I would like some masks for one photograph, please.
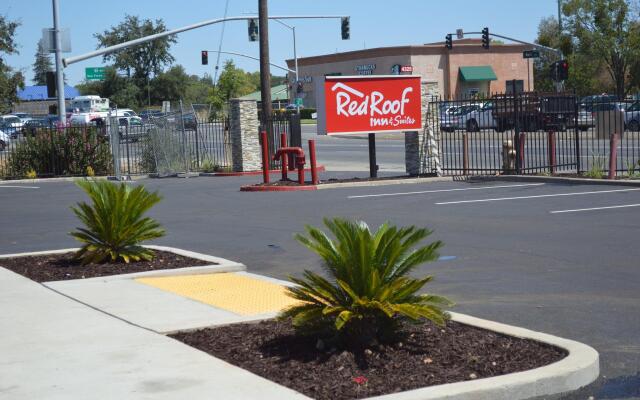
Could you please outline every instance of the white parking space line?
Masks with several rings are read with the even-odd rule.
[[[466,200],[434,203],[437,205],[442,205],[459,204],[466,203],[489,202],[496,201],[517,200],[524,199],[545,198],[550,197],[573,196],[582,195],[597,194],[614,193],[621,192],[640,191],[640,188],[633,188],[631,189],[605,190],[601,191],[578,192],[550,194],[540,195],[524,196],[512,197],[496,198],[486,199]]]
[[[568,210],[550,211],[551,214],[568,213],[576,212],[593,211],[597,210],[616,209],[620,208],[639,207],[640,203],[636,204],[618,205],[614,206],[594,207],[595,208],[574,209]]]
[[[451,192],[459,191],[478,190],[484,190],[504,188],[522,187],[535,186],[540,186],[545,184],[543,183],[534,183],[530,184],[501,185],[479,187],[467,188],[443,189],[436,190],[418,191],[408,192],[386,193],[380,194],[360,195],[356,195],[348,196],[347,199],[362,198],[375,197],[396,196],[405,195],[424,194],[428,193]]]
[[[14,188],[31,189],[39,189],[40,187],[31,186],[27,186],[9,185],[0,185],[0,188]]]

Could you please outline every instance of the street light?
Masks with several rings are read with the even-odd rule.
[[[275,21],[288,28],[292,30],[293,34],[293,49],[294,53],[295,73],[295,80],[296,85],[297,85],[299,81],[298,68],[298,64],[296,48],[296,41],[295,26],[291,26],[277,19],[274,19]],[[296,101],[296,108],[299,114],[299,112],[300,108],[298,103]]]

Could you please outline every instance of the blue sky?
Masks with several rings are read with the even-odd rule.
[[[340,20],[288,20],[289,25],[296,25],[298,57],[377,47],[425,43],[443,40],[445,34],[459,28],[469,31],[478,31],[487,26],[493,32],[530,41],[535,39],[540,18],[557,15],[557,0],[526,1],[522,0],[406,0],[402,1],[358,0],[302,0],[294,1],[270,0],[269,15],[351,15],[351,40],[340,40]],[[81,54],[94,50],[97,43],[93,35],[119,23],[128,14],[151,19],[163,19],[169,30],[208,19],[220,18],[224,15],[225,0],[59,0],[61,25],[70,29],[72,50],[67,56]],[[8,57],[8,64],[24,71],[29,85],[33,76],[31,69],[37,44],[43,28],[52,26],[51,0],[1,0],[0,13],[12,20],[19,20],[22,24],[16,31],[20,54]],[[200,66],[200,50],[217,50],[220,40],[222,25],[214,25],[179,34],[177,44],[171,49],[177,64],[182,64],[190,74],[212,74],[216,56],[210,53],[208,66]],[[246,21],[234,21],[226,24],[222,50],[258,56],[258,42],[248,42]],[[271,62],[283,65],[285,59],[294,57],[291,30],[273,21],[269,24]],[[85,67],[103,66],[102,58],[94,58],[69,66],[66,72],[69,82],[75,84],[83,80]],[[229,0],[228,17],[257,12],[258,0]],[[221,62],[230,57],[243,69],[253,71],[258,70],[258,61],[222,55]],[[271,68],[273,74],[284,75],[280,70]]]

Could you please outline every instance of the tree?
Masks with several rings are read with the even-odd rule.
[[[564,33],[560,33],[557,19],[553,17],[542,18],[538,26],[538,34],[535,43],[548,47],[561,50],[565,58],[569,63],[569,78],[566,82],[566,88],[575,90],[578,95],[586,95],[604,91],[608,84],[600,79],[601,71],[603,71],[602,62],[594,59],[590,56],[577,52],[570,36]],[[550,67],[553,62],[559,60],[557,55],[548,51],[540,51],[540,57],[534,60],[534,76],[536,89],[544,91],[554,91],[554,84],[550,74]]]
[[[37,51],[35,55],[35,60],[32,68],[33,68],[34,77],[32,81],[36,85],[46,85],[46,72],[52,70],[52,63],[50,55],[44,47],[42,40],[43,39],[39,39],[37,46]]]
[[[21,72],[14,72],[12,68],[6,65],[4,55],[18,54],[17,47],[15,40],[15,31],[20,24],[17,22],[7,20],[5,16],[0,15],[0,112],[4,113],[9,111],[12,103],[18,100],[17,93],[17,88],[24,88],[24,78]]]
[[[162,72],[165,66],[170,64],[175,60],[170,53],[170,46],[178,41],[174,36],[168,36],[102,56],[105,62],[112,62],[116,69],[126,72],[127,76],[131,78],[138,88],[140,93],[143,97],[146,93],[147,84],[150,80],[152,75],[156,76]],[[142,20],[137,16],[126,15],[124,21],[100,34],[93,35],[99,41],[98,48],[107,47],[124,42],[162,32],[166,31],[166,26],[161,18],[154,21],[147,19]],[[138,102],[143,102],[144,98],[139,98]]]
[[[253,92],[255,88],[248,76],[246,72],[239,68],[237,68],[232,60],[227,60],[219,77],[216,87],[210,91],[209,100],[216,110],[221,110],[230,99],[239,97]]]
[[[640,53],[640,30],[629,0],[567,0],[563,6],[563,13],[566,17],[570,32],[575,36],[579,52],[603,63],[613,82],[616,95],[623,98],[628,89],[628,75],[632,64]]]
[[[151,99],[154,104],[160,104],[163,100],[172,101],[184,100],[187,88],[190,82],[190,78],[181,65],[177,65],[158,75],[151,81]]]

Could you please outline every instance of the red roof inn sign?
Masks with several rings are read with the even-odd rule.
[[[409,75],[374,75],[370,76],[327,76],[320,91],[324,92],[323,107],[318,107],[318,134],[336,134],[386,132],[395,131],[399,132],[420,130],[422,125],[421,114],[421,77]]]

